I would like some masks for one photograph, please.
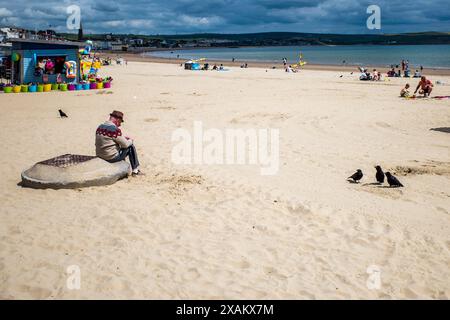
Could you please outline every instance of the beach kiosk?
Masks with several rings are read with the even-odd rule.
[[[11,51],[12,69],[12,82],[21,84],[34,83],[66,83],[79,82],[81,77],[80,72],[79,49],[85,47],[84,43],[56,41],[33,40],[22,39],[11,39],[12,45]]]

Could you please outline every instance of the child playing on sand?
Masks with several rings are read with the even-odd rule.
[[[407,98],[411,96],[409,91],[410,85],[407,83],[403,89],[401,90],[400,95],[402,97]]]

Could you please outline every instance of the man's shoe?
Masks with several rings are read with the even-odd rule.
[[[142,171],[138,170],[136,172],[132,172],[132,176],[145,176],[145,175]]]

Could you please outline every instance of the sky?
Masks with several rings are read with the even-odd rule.
[[[128,1],[103,0],[82,0],[78,1],[64,0],[0,0],[0,26],[8,26],[12,25],[33,30],[51,29],[61,32],[75,32],[68,29],[66,22],[69,16],[66,9],[73,4],[79,6],[85,34],[94,33],[174,34],[201,33],[242,33],[265,32],[293,32],[359,34],[399,33],[408,32],[435,31],[450,32],[450,0],[403,1],[393,0],[320,0],[316,1],[300,0],[156,0],[149,1],[137,0]],[[366,11],[369,5],[379,5],[381,12],[381,29],[368,30],[366,23],[370,15]]]

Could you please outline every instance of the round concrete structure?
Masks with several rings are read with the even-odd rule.
[[[115,163],[110,163],[99,158],[90,156],[72,155],[68,154],[44,161],[38,163],[22,173],[22,186],[39,189],[68,189],[109,185],[114,183],[123,178],[127,177],[130,171],[130,166],[127,162],[123,161]]]

